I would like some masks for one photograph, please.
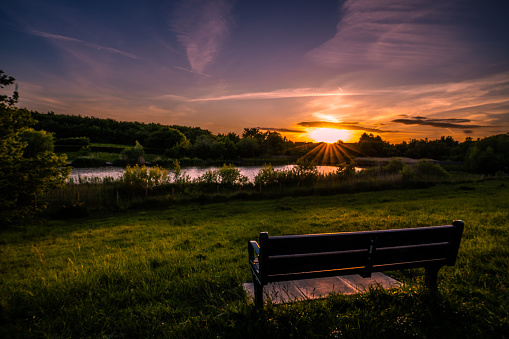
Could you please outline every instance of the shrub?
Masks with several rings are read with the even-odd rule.
[[[384,170],[388,173],[392,174],[401,172],[405,166],[404,162],[401,159],[397,158],[392,158],[386,166],[384,166]]]
[[[220,181],[219,176],[219,170],[207,170],[206,172],[197,179],[195,180],[199,183],[210,184],[219,184]]]
[[[431,177],[446,177],[450,175],[448,172],[443,169],[440,165],[436,165],[432,162],[426,159],[421,159],[415,166],[415,170],[419,175]]]
[[[135,167],[127,166],[125,172],[120,180],[123,183],[127,186],[132,194],[157,187],[169,183],[169,178],[167,170],[156,166],[149,168],[146,166],[139,167],[138,165],[133,166]]]
[[[315,181],[318,177],[318,171],[316,166],[317,165],[312,162],[308,160],[304,159],[299,159],[296,163],[295,168],[294,166],[293,171],[298,181],[309,182]]]
[[[241,185],[247,183],[248,179],[240,173],[240,171],[235,165],[231,164],[228,165],[224,164],[223,165],[219,170],[219,175],[222,184],[229,185],[239,184]]]
[[[143,147],[138,141],[136,141],[135,146],[131,148],[127,148],[123,150],[121,154],[124,160],[128,162],[128,163],[145,164],[145,160],[144,155],[145,155]]]
[[[346,164],[345,163],[341,164],[338,164],[336,170],[335,174],[339,177],[352,177],[356,174],[355,169],[355,165],[351,163],[350,164]]]
[[[254,179],[255,186],[256,185],[263,184],[265,185],[278,183],[279,176],[279,172],[275,170],[273,166],[270,164],[264,164],[263,166],[258,172]]]
[[[416,172],[410,166],[406,166],[402,169],[401,173],[403,182],[404,181],[410,181],[414,179],[416,175]]]

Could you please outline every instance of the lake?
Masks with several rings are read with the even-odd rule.
[[[117,179],[121,177],[125,171],[125,169],[120,167],[106,166],[108,167],[88,168],[73,168],[70,177],[77,181],[78,177],[85,178],[98,178],[102,179],[106,177],[110,177]],[[203,175],[206,171],[210,170],[219,169],[215,166],[211,166],[207,167],[188,167],[182,168],[183,172],[191,177],[191,179],[195,179]],[[263,166],[237,166],[241,174],[247,177],[250,182],[254,182],[254,178]],[[318,171],[323,174],[331,173],[336,171],[337,167],[333,166],[317,166]],[[279,166],[274,166],[274,170],[287,170],[291,169],[296,165],[283,165]],[[360,170],[360,168],[356,168],[356,170]]]

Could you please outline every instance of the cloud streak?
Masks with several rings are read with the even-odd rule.
[[[262,127],[256,127],[261,130],[278,132],[283,133],[297,133],[299,134],[306,133],[306,131],[302,130],[293,129],[283,128]]]
[[[191,99],[192,102],[207,101],[239,100],[262,99],[272,99],[295,98],[316,97],[339,96],[343,95],[342,93],[334,92],[321,91],[314,88],[298,88],[296,89],[284,89],[272,91],[264,92],[254,92],[238,94],[218,96],[214,97],[210,97]]]
[[[301,122],[296,124],[303,127],[318,128],[330,128],[346,130],[355,130],[376,133],[394,133],[394,131],[386,131],[374,128],[366,127],[357,125],[357,122],[339,122],[317,121],[312,121],[308,122]]]
[[[475,125],[470,124],[466,125],[460,124],[463,123],[472,122],[471,120],[467,119],[451,118],[447,119],[430,119],[423,117],[415,117],[411,118],[397,119],[391,121],[397,123],[408,125],[415,125],[430,126],[439,128],[462,129],[472,129],[488,127],[492,127],[493,126]]]
[[[140,59],[136,55],[117,49],[109,47],[99,45],[91,43],[78,39],[70,37],[48,33],[35,30],[31,30],[30,33],[37,36],[53,40],[71,42],[78,43],[97,50],[106,52],[114,54],[118,54],[132,59]]]
[[[337,26],[337,32],[333,38],[308,53],[308,57],[319,64],[325,65],[329,67],[339,67],[349,71],[375,69],[417,71],[429,70],[430,66],[436,67],[445,66],[454,58],[461,55],[467,51],[460,34],[456,30],[455,23],[450,20],[454,13],[460,17],[463,13],[456,13],[453,5],[436,4],[421,0],[405,1],[392,0],[380,2],[357,0],[347,0],[342,7],[342,17]]]
[[[213,62],[220,49],[221,46],[229,35],[231,20],[232,1],[226,0],[209,1],[203,0],[185,0],[177,9],[174,15],[174,20],[172,25],[172,29],[176,34],[179,41],[185,48],[187,57],[193,71],[197,73],[202,74],[207,66]]]

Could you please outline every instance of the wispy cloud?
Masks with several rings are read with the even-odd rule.
[[[303,127],[322,128],[330,128],[346,130],[354,130],[370,132],[375,133],[394,133],[394,131],[386,131],[375,128],[372,128],[358,125],[358,122],[340,122],[318,121],[313,121],[309,122],[301,122],[296,124]]]
[[[200,73],[196,71],[195,71],[185,68],[177,66],[174,66],[174,68],[187,72],[195,74],[204,75],[202,76],[210,77],[210,75],[204,73]]]
[[[304,130],[282,128],[264,127],[256,127],[261,130],[278,132],[285,133],[300,133],[298,134],[304,133],[308,133]]]
[[[217,96],[213,97],[195,98],[190,101],[211,101],[234,100],[262,99],[272,99],[291,98],[314,97],[339,96],[344,94],[340,92],[336,92],[322,91],[318,89],[314,88],[299,88],[295,89],[284,89],[272,91],[264,92],[253,92],[237,94]]]
[[[34,35],[53,40],[65,41],[70,42],[78,43],[97,50],[104,51],[109,53],[118,54],[129,58],[136,59],[140,59],[136,55],[114,48],[99,45],[88,42],[78,39],[61,35],[51,34],[52,33],[43,32],[35,30],[31,30],[30,33]]]
[[[179,41],[184,47],[186,51],[187,57],[193,71],[202,74],[207,66],[214,60],[221,46],[229,34],[230,27],[232,22],[231,15],[233,4],[231,0],[219,0],[215,1],[201,0],[186,0],[177,8],[172,25],[172,29],[176,34]]]
[[[451,118],[447,119],[430,119],[423,117],[415,117],[407,119],[396,119],[391,122],[406,124],[407,125],[419,125],[430,126],[439,128],[456,129],[471,129],[487,127],[492,127],[490,126],[476,125],[470,124],[466,125],[461,123],[473,122],[471,120],[467,119]]]
[[[447,64],[453,58],[466,52],[466,48],[453,22],[444,20],[450,14],[462,15],[446,5],[422,0],[404,1],[393,0],[378,2],[355,0],[347,0],[342,7],[342,17],[337,26],[336,36],[308,53],[308,57],[320,64],[335,67],[345,67],[345,70],[355,70],[358,65],[363,71],[373,66],[378,69],[421,70],[429,67]]]

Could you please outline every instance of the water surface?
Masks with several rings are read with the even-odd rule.
[[[97,178],[102,179],[109,177],[116,179],[120,178],[126,170],[120,167],[106,166],[108,167],[88,168],[73,168],[70,177],[76,181],[79,177],[83,178]],[[182,171],[192,179],[196,179],[204,174],[209,170],[214,170],[220,168],[215,166],[201,167],[194,166],[192,167],[188,167],[182,168]],[[263,166],[238,166],[240,173],[248,178],[249,182],[254,182],[255,177]],[[318,171],[323,174],[330,173],[336,171],[337,167],[333,166],[317,166]],[[279,166],[274,166],[274,170],[287,170],[291,169],[296,165],[283,165]],[[168,172],[171,173],[170,169]]]

